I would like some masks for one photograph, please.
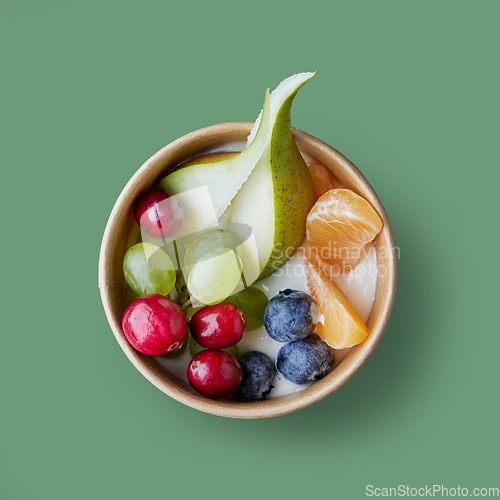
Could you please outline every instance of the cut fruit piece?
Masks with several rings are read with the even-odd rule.
[[[222,157],[216,156],[188,163],[159,181],[158,186],[169,194],[179,194],[205,185],[210,194],[216,218],[221,222],[244,224],[252,229],[256,245],[257,273],[245,273],[248,285],[271,274],[285,263],[305,237],[305,219],[314,202],[314,188],[311,176],[293,138],[290,125],[290,113],[292,102],[297,92],[316,73],[300,73],[286,79],[270,94],[267,90],[263,108],[249,136],[246,149],[239,154]],[[191,202],[182,199],[187,214]]]
[[[307,239],[310,246],[311,260],[320,260],[327,264],[336,267],[339,271],[344,273],[349,271],[355,267],[361,258],[363,247],[374,239],[377,234],[382,230],[383,224],[379,216],[367,201],[349,189],[333,189],[320,197],[307,217],[306,229]]]
[[[324,194],[328,191],[340,187],[340,185],[331,172],[324,166],[314,162],[306,164],[311,174],[313,181],[315,192],[315,202]]]
[[[354,346],[364,341],[368,335],[368,331],[366,326],[357,312],[342,292],[332,283],[327,278],[320,270],[315,268],[307,259],[305,263],[306,271],[306,283],[310,294],[315,300],[323,317],[323,321],[316,324],[316,331],[320,337],[334,349],[341,349]]]
[[[179,194],[205,186],[209,193],[216,217],[220,223],[237,223],[252,228],[258,262],[257,271],[250,279],[245,269],[245,276],[248,285],[271,274],[285,263],[304,239],[306,217],[314,202],[314,188],[311,176],[294,140],[290,125],[290,113],[292,102],[297,92],[316,73],[300,73],[285,79],[272,93],[266,92],[263,109],[253,127],[245,150],[235,155],[205,157],[188,163],[159,181],[158,186],[171,195]],[[193,201],[181,199],[186,212],[186,221]]]
[[[290,113],[292,102],[297,92],[316,73],[300,73],[286,79],[270,94],[270,131],[267,145],[259,161],[248,178],[232,201],[224,217],[228,222],[244,224],[252,228],[257,246],[260,271],[259,279],[266,277],[283,265],[301,243],[305,235],[305,221],[308,213],[314,202],[314,188],[311,176],[294,140],[290,126]],[[266,109],[257,119],[247,142],[250,149],[258,139],[262,125],[266,118]]]

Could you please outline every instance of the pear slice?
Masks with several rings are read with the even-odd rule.
[[[261,279],[271,274],[285,263],[304,239],[306,218],[314,203],[314,187],[311,176],[293,138],[290,126],[290,113],[292,102],[297,92],[315,73],[299,73],[285,80],[270,94],[270,108],[271,120],[269,141],[265,148],[259,161],[221,218],[232,223],[246,224],[252,228],[257,245]],[[266,120],[266,112],[265,107],[257,119],[248,140],[249,149],[258,138],[262,122]]]
[[[192,190],[201,186],[207,186],[212,202],[216,217],[219,218],[227,208],[238,191],[249,176],[261,157],[269,142],[270,130],[270,101],[268,88],[265,95],[263,113],[263,117],[256,132],[254,142],[238,155],[229,155],[224,159],[217,161],[217,156],[213,162],[205,158],[200,163],[190,162],[185,166],[169,174],[158,182],[158,186],[170,195],[175,195]],[[189,205],[189,201],[183,200],[183,204]]]
[[[215,214],[220,223],[235,223],[244,224],[252,228],[258,255],[259,274],[255,273],[255,278],[247,282],[248,286],[256,279],[261,279],[271,274],[288,260],[304,238],[306,217],[314,202],[314,188],[311,176],[292,136],[290,125],[290,113],[292,102],[297,92],[315,73],[300,73],[287,78],[270,94],[266,91],[263,108],[249,136],[246,149],[239,154],[219,159],[214,157],[192,162],[168,175],[158,183],[158,187],[173,195],[189,192],[206,185],[212,201]],[[183,206],[189,210],[189,200],[182,199]]]

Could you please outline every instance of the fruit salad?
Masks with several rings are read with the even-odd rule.
[[[122,328],[126,338],[137,351],[156,358],[162,366],[202,396],[213,399],[229,398],[240,401],[257,401],[299,391],[328,375],[341,361],[352,347],[364,341],[370,333],[366,325],[375,296],[377,277],[375,238],[382,228],[381,218],[367,201],[342,185],[326,167],[299,151],[292,135],[290,124],[291,104],[298,91],[316,73],[300,73],[284,80],[272,93],[266,90],[263,106],[246,143],[228,144],[184,162],[162,176],[154,186],[134,200],[134,223],[123,260],[124,287]]]

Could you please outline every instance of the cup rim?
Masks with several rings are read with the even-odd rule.
[[[372,326],[368,338],[361,344],[356,347],[357,351],[348,364],[340,369],[342,362],[326,377],[312,385],[316,389],[307,392],[301,391],[292,397],[282,396],[255,402],[243,402],[224,400],[212,400],[184,389],[173,376],[164,377],[146,361],[145,356],[139,353],[128,343],[121,328],[121,318],[117,318],[116,311],[113,305],[112,293],[116,293],[116,288],[121,288],[110,279],[111,262],[113,254],[116,250],[115,245],[121,215],[131,207],[131,197],[136,198],[138,194],[151,187],[150,171],[169,158],[178,164],[193,144],[202,151],[237,140],[244,140],[254,124],[250,122],[231,122],[214,125],[197,130],[181,137],[162,148],[144,163],[130,179],[119,196],[113,208],[105,229],[102,241],[99,259],[99,285],[101,297],[108,322],[121,348],[132,363],[150,382],[163,392],[181,403],[201,411],[215,415],[236,418],[265,418],[287,414],[317,403],[338,389],[354,376],[370,356],[380,340],[388,323],[394,303],[397,283],[397,257],[393,232],[383,205],[372,187],[357,167],[336,149],[317,138],[292,127],[292,132],[300,150],[321,163],[322,158],[333,157],[349,178],[361,184],[370,197],[370,202],[384,222],[383,230],[389,243],[387,289],[383,300],[382,311],[376,324]]]

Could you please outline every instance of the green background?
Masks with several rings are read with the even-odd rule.
[[[354,2],[286,1],[139,2],[102,0],[81,2],[0,0],[2,183],[2,294],[0,500],[183,498],[365,498],[365,486],[432,485],[475,487],[499,486],[499,382],[498,273],[498,135],[499,129],[498,2]],[[376,189],[388,212],[401,253],[398,293],[391,321],[374,355],[350,382],[325,401],[294,414],[269,420],[235,421],[199,413],[167,397],[142,377],[121,351],[107,323],[97,288],[97,260],[106,220],[119,193],[137,168],[157,150],[183,134],[219,122],[255,119],[261,107],[264,90],[296,72],[315,70],[319,73],[300,93],[292,111],[292,124],[332,144],[357,165]]]

